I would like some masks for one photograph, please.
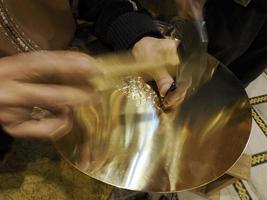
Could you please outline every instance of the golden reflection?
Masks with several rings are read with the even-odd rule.
[[[179,49],[178,55],[163,55],[162,59],[149,61],[145,60],[137,61],[128,53],[100,56],[97,60],[102,70],[102,74],[90,81],[101,93],[98,103],[93,105],[82,105],[75,110],[76,125],[73,131],[58,140],[55,144],[62,156],[87,175],[108,184],[121,188],[139,191],[164,192],[170,192],[188,190],[204,185],[216,179],[225,173],[238,159],[244,150],[249,138],[251,125],[251,115],[247,95],[237,79],[223,66],[214,58],[207,55],[207,37],[201,11],[204,1],[189,1],[185,0],[157,1],[167,6],[156,6],[155,1],[145,0],[140,2],[152,7],[148,8],[154,15],[173,23],[167,25],[163,22],[158,24],[163,34],[172,39],[181,39],[184,49]],[[185,79],[193,81],[187,92],[185,100],[174,109],[167,112],[162,109],[162,100],[146,81],[150,80],[146,73],[160,68],[167,68],[171,75],[176,78],[176,84]],[[181,11],[177,17],[177,6]]]
[[[92,177],[112,185],[122,188],[139,191],[170,192],[186,190],[201,186],[217,178],[227,171],[238,159],[247,144],[250,133],[251,121],[250,108],[246,94],[237,80],[222,66],[217,67],[218,62],[211,60],[209,64],[209,73],[206,80],[200,85],[198,90],[190,95],[174,110],[167,112],[163,112],[160,106],[160,100],[155,92],[142,78],[133,76],[122,79],[116,78],[116,84],[103,90],[100,98],[97,104],[80,106],[75,112],[76,122],[75,130],[57,141],[56,146],[61,154],[81,171]]]
[[[202,7],[205,1],[172,0],[166,1],[142,0],[141,3],[149,7],[153,14],[168,23],[162,22],[158,23],[159,28],[166,37],[182,41],[177,55],[164,54],[159,59],[150,61],[146,60],[136,61],[130,53],[111,54],[97,57],[97,62],[103,73],[89,81],[101,94],[97,103],[93,105],[82,105],[75,110],[75,128],[68,134],[56,141],[55,145],[62,156],[80,170],[91,177],[120,188],[139,191],[164,192],[170,192],[188,190],[204,185],[220,177],[236,162],[244,150],[249,138],[251,126],[251,113],[247,95],[239,82],[224,66],[220,65],[218,61],[207,54],[207,44],[208,40],[205,28],[205,23],[202,19]],[[164,67],[176,80],[176,84],[185,80],[191,80],[192,84],[186,92],[186,98],[174,109],[166,111],[162,107],[162,100],[147,82],[152,78],[147,75],[154,70],[158,70]]]

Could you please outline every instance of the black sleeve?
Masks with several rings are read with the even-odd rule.
[[[105,43],[111,46],[116,50],[122,50],[130,48],[133,44],[143,37],[146,36],[162,37],[153,20],[152,16],[136,2],[132,0],[80,0],[78,8],[79,10],[79,15],[81,19],[95,23],[94,24],[94,34],[98,37]]]
[[[255,5],[257,9],[258,8],[260,10],[264,11],[262,12],[267,12],[267,1],[265,0],[252,0],[252,5]]]
[[[13,138],[5,133],[5,132],[1,126],[0,124],[0,163],[4,160],[5,156],[9,151],[10,153],[12,142],[13,142]]]

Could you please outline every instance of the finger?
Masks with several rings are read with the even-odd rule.
[[[132,51],[133,56],[134,56],[137,61],[147,61],[147,60],[155,63],[156,65],[158,62],[163,63],[164,60],[164,63],[169,66],[174,65],[175,65],[179,63],[179,59],[177,55],[177,47],[179,46],[180,42],[179,40],[167,39],[158,39],[150,37],[145,37],[136,43]]]
[[[7,132],[12,136],[16,138],[27,138],[40,139],[44,139],[55,140],[61,137],[71,131],[73,124],[71,116],[67,113],[65,112],[61,114],[52,118],[45,118],[41,120],[30,120],[22,122],[23,123],[6,125],[3,126],[6,132]]]
[[[76,52],[66,51],[41,51],[29,53],[19,54],[15,56],[5,57],[0,59],[0,70],[1,78],[7,77],[14,80],[27,81],[34,79],[42,79],[51,78],[54,80],[60,81],[64,83],[81,82],[86,82],[88,78],[94,75],[99,73],[93,58],[85,54],[80,53]]]
[[[191,85],[192,82],[191,79],[189,80],[187,80],[176,83],[177,87],[175,91],[169,93],[164,99],[164,105],[166,108],[170,108],[178,106],[184,99],[186,95],[186,93],[188,89]]]
[[[179,59],[177,55],[177,48],[180,42],[179,40],[163,39],[165,40],[160,39],[162,40],[159,40],[160,52],[158,52],[155,56],[154,54],[154,59],[167,60],[171,62],[165,63],[167,67],[166,68],[162,68],[158,70],[151,72],[150,73],[150,74],[155,81],[156,81],[160,95],[163,97],[167,94],[166,93],[170,87],[174,80],[170,74],[170,73],[174,75],[176,70],[177,64],[179,64]],[[167,59],[169,58],[176,58],[174,59]],[[168,72],[167,69],[167,68],[168,68]]]
[[[57,110],[57,108],[63,107],[67,105],[73,107],[83,103],[94,103],[98,95],[94,89],[89,86],[75,86],[77,87],[72,86],[54,85],[38,84],[22,83],[18,84],[18,83],[11,82],[6,84],[2,87],[0,85],[0,104],[3,106],[28,107],[33,108],[31,107],[37,106],[49,110]]]
[[[181,42],[180,40],[176,39],[162,39],[160,40],[161,44],[160,44],[162,48],[162,49],[166,51],[166,49],[168,53],[173,53],[177,54],[176,53],[177,48]]]
[[[161,70],[159,70],[152,73],[151,76],[152,76],[156,83],[161,97],[163,97],[167,94],[166,93],[171,86],[174,81],[174,80],[171,75],[166,71],[168,70],[163,69]]]
[[[27,120],[31,119],[31,115],[30,117],[31,110],[27,108],[11,107],[4,107],[0,108],[0,122],[2,125],[9,124],[15,124],[20,123]]]
[[[167,61],[166,64],[166,66],[176,66],[180,63],[179,58],[177,53],[177,49],[180,43],[180,40],[166,39],[163,40],[160,40],[160,52],[158,52],[158,56],[159,60],[163,59]]]

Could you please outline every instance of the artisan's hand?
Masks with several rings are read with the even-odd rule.
[[[1,82],[0,87],[0,121],[3,128],[13,137],[19,137],[52,139],[69,131],[72,127],[72,123],[71,110],[76,106],[85,102],[89,102],[93,101],[94,89],[88,85],[88,78],[98,73],[93,58],[84,54],[65,51],[57,52],[41,51],[43,52],[28,53],[2,58],[0,60],[0,78]]]
[[[167,64],[175,67],[179,64],[179,60],[177,54],[177,46],[179,45],[179,41],[168,39],[160,39],[149,37],[144,37],[138,42],[134,45],[132,52],[134,56],[137,60],[146,60],[155,62],[155,64],[164,60],[170,56],[171,58],[176,57],[178,58],[172,63]],[[191,84],[191,80],[187,80],[182,82],[178,82],[176,90],[171,92],[166,95],[167,92],[170,88],[174,81],[174,78],[170,74],[165,68],[160,68],[159,70],[149,73],[155,81],[157,85],[161,97],[164,97],[164,103],[165,107],[170,108],[174,107],[180,104],[183,100],[186,94],[187,90]],[[174,59],[169,59],[172,60]]]

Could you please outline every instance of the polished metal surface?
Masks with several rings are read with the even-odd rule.
[[[244,150],[249,139],[251,126],[251,113],[247,95],[239,82],[223,65],[216,66],[209,70],[213,74],[212,78],[207,78],[198,88],[188,95],[181,105],[172,111],[164,112],[158,107],[158,101],[152,89],[139,78],[126,78],[118,88],[110,89],[102,93],[98,103],[92,106],[84,105],[77,109],[75,130],[59,139],[55,144],[61,155],[78,169],[89,176],[116,187],[139,191],[164,192],[172,192],[192,189],[208,183],[223,175],[238,159]]]

